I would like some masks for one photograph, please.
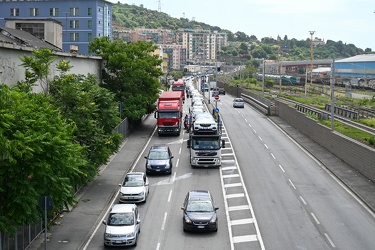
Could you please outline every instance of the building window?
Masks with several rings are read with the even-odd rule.
[[[77,20],[70,20],[70,28],[79,28],[79,21]]]
[[[10,16],[19,16],[19,9],[17,8],[11,8],[10,11]]]
[[[39,16],[39,9],[37,8],[30,8],[30,16]]]
[[[92,16],[92,8],[88,8],[88,16]]]
[[[79,33],[70,33],[70,41],[79,41]]]
[[[100,19],[98,23],[100,26],[101,23]]]
[[[92,29],[92,20],[88,20],[88,29]]]
[[[37,37],[41,39],[45,39],[44,35],[45,33],[45,27],[43,23],[16,23],[15,26],[16,29],[26,31]]]
[[[93,40],[92,33],[88,33],[88,41],[91,42]]]
[[[73,16],[79,16],[79,8],[70,8],[70,15]]]
[[[57,8],[50,8],[50,16],[59,16],[59,9]]]
[[[102,9],[98,8],[98,12],[101,12],[101,10]]]

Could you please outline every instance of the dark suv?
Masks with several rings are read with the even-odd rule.
[[[146,174],[155,173],[166,173],[171,174],[172,172],[172,160],[173,156],[169,147],[168,146],[163,144],[163,145],[152,145],[147,156],[145,156],[146,160]]]
[[[188,192],[182,207],[183,213],[183,231],[218,231],[218,220],[217,213],[218,207],[215,206],[213,199],[209,191],[201,190],[194,190]]]

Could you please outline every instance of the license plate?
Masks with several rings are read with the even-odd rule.
[[[201,229],[205,227],[206,226],[197,226],[197,228]]]
[[[128,199],[132,200],[133,199],[135,198],[133,197],[128,197]]]

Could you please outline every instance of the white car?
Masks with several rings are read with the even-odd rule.
[[[126,176],[122,184],[120,184],[120,190],[119,201],[122,202],[134,203],[141,202],[146,202],[147,197],[149,193],[149,182],[147,177],[145,173],[141,172],[131,172],[126,175]]]
[[[137,239],[140,232],[141,221],[138,209],[135,204],[115,204],[112,208],[109,214],[107,221],[103,220],[103,224],[106,225],[104,235],[104,246],[131,246],[129,245],[137,246]]]

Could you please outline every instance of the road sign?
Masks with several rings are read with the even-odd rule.
[[[215,100],[219,100],[219,95],[216,95],[215,98]]]

